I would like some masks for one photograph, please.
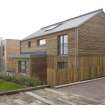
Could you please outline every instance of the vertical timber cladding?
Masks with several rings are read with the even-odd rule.
[[[80,80],[84,80],[100,77],[105,76],[105,55],[101,55],[97,54],[99,55],[83,55],[79,56],[79,61],[80,59],[79,64],[80,64],[79,67],[79,72]]]
[[[92,18],[88,21],[82,25],[78,28],[78,37],[76,33],[77,33],[75,29],[72,29],[68,31],[64,31],[69,35],[69,43],[68,48],[69,46],[68,61],[68,68],[65,70],[61,70],[57,69],[57,63],[59,58],[60,60],[59,55],[58,57],[55,53],[55,57],[48,58],[48,67],[47,71],[48,77],[47,76],[48,83],[52,85],[56,85],[64,83],[71,82],[80,81],[95,78],[105,76],[105,18],[105,14],[101,13]],[[50,66],[53,64],[54,64],[54,66]],[[62,35],[62,32],[59,33]],[[67,74],[66,72],[67,70]]]
[[[79,40],[78,44],[79,48],[78,46],[79,52],[78,52],[79,54],[79,72],[80,80],[83,80],[95,78],[105,76],[105,15],[104,13],[100,13],[94,17],[84,24],[79,27]]]
[[[56,63],[57,56],[52,55],[48,55],[47,60],[47,84],[51,86],[56,85],[56,80],[57,68],[56,70],[57,66],[57,61]]]
[[[58,48],[56,48],[56,53],[54,54],[51,53],[53,55],[50,55],[50,51],[49,52],[47,60],[48,63],[47,68],[47,81],[49,85],[57,85],[71,82],[78,81],[77,65],[77,61],[76,63],[77,57],[77,45],[76,38],[77,38],[76,34],[75,29],[71,29],[71,30],[64,31],[63,34],[61,31],[59,35],[64,35],[66,33],[68,36],[68,43],[69,41],[68,48],[68,55],[64,56],[57,55],[57,52]],[[67,67],[62,69],[59,69],[58,66],[58,62],[67,62]],[[53,41],[56,42],[56,44],[53,44],[57,46],[57,42],[57,41]],[[57,35],[56,38],[57,40]]]

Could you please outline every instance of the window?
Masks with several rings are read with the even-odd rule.
[[[46,39],[42,39],[38,40],[38,45],[41,46],[46,45]]]
[[[20,72],[25,73],[26,73],[26,64],[27,66],[26,61],[19,61],[18,66],[20,67],[18,68]]]
[[[31,41],[28,41],[28,47],[31,47]]]
[[[66,62],[58,62],[57,67],[59,69],[66,69],[68,67],[68,63]]]
[[[52,30],[60,26],[61,24],[62,26],[62,22],[55,24],[42,28],[46,31]]]
[[[61,35],[63,36],[59,36],[58,39],[58,54],[60,55],[64,55],[68,54],[68,35]]]
[[[54,25],[50,26],[45,29],[47,31],[51,30],[57,27],[59,24]]]
[[[4,57],[5,53],[5,49],[3,45],[2,50],[2,54]]]

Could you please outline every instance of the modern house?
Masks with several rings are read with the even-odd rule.
[[[9,72],[11,73],[15,73],[16,72],[15,68],[16,70],[16,61],[10,58],[10,55],[16,54],[20,54],[20,41],[15,39],[4,39],[6,40],[2,40],[2,65],[1,66],[5,73],[6,72],[10,73]]]
[[[20,42],[20,54],[16,54],[11,56],[11,58],[16,60],[17,64],[16,72],[22,74],[28,75],[32,77],[38,78],[42,81],[50,85],[57,85],[67,83],[95,78],[105,76],[105,14],[102,9],[101,9],[88,13],[60,22],[44,27],[32,34],[27,37]]]

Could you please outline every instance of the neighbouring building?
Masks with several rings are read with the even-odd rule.
[[[11,58],[15,60],[17,65],[16,72],[19,74],[25,74],[31,76],[32,78],[36,77],[40,79],[42,81],[50,85],[57,85],[67,83],[95,78],[105,76],[105,14],[102,9],[78,16],[61,22],[60,22],[41,28],[40,30],[30,35],[24,39],[20,42],[20,54],[12,55]]]
[[[2,38],[0,36],[0,72],[3,71],[2,65],[3,61],[2,52]]]
[[[4,72],[13,73],[17,72],[16,71],[15,68],[16,70],[16,61],[10,58],[11,55],[15,54],[19,54],[20,52],[20,41],[15,39],[4,39],[6,40],[2,40],[2,68]]]

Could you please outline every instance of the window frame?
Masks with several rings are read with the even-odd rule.
[[[67,69],[68,67],[68,62],[63,61],[59,61],[58,63],[57,61],[57,69],[60,70]]]
[[[68,35],[66,34],[62,35],[59,35],[58,38],[58,55],[62,55],[60,56],[64,55],[68,55]],[[67,41],[66,42],[67,42],[66,44],[64,39],[65,39],[65,36],[67,36]],[[65,53],[65,48],[67,51]],[[65,45],[66,45],[66,46],[65,47]]]
[[[31,46],[31,41],[28,41],[28,48],[32,47]]]
[[[21,73],[26,73],[27,71],[27,61],[18,61],[18,71]],[[23,66],[22,68],[23,64],[22,63],[24,62],[24,65],[25,69],[23,69]]]
[[[37,41],[37,45],[40,46],[46,46],[47,42],[46,43],[46,38],[42,38],[44,39],[38,39]],[[41,44],[40,41],[41,41],[44,40],[45,42],[45,44]]]

